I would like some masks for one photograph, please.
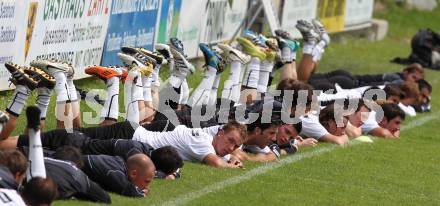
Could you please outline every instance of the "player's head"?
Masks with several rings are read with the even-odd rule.
[[[416,82],[405,82],[405,83],[400,86],[402,87],[400,87],[403,93],[403,98],[401,99],[401,103],[407,106],[417,104],[421,102],[422,96],[420,92],[419,87]]]
[[[281,116],[280,112],[276,113],[266,114],[262,112],[258,114],[258,118],[254,121],[248,124],[247,127],[248,140],[244,144],[251,145],[256,145],[261,148],[268,146],[271,142],[275,142],[278,130],[278,128],[282,125]],[[265,120],[264,115],[270,115],[270,121]]]
[[[403,69],[403,76],[405,81],[410,82],[415,82],[421,79],[424,79],[424,72],[423,68],[420,64],[416,63],[412,63],[414,64],[410,64],[410,65]]]
[[[381,105],[381,107],[384,113],[384,115],[382,119],[377,119],[378,123],[379,121],[379,126],[388,130],[392,133],[394,134],[396,132],[400,130],[400,126],[402,121],[405,119],[405,115],[404,111],[401,110],[397,104],[391,103],[385,103]]]
[[[143,154],[139,153],[141,154],[137,154],[130,156],[127,160],[127,164],[128,176],[129,180],[141,190],[148,189],[149,185],[152,181],[155,175],[156,170],[155,166],[151,160],[147,155]]]
[[[386,94],[386,100],[389,101],[393,102],[397,104],[399,103],[402,98],[404,98],[404,94],[399,85],[391,84],[385,86],[384,90]]]
[[[281,125],[278,129],[278,131],[276,137],[276,142],[279,146],[280,145],[287,143],[292,139],[299,135],[302,129],[302,124],[303,123],[299,122],[295,124],[287,124]]]
[[[246,141],[247,139],[246,125],[240,123],[234,120],[231,120],[221,128],[215,136],[212,143],[217,155],[222,157],[226,155],[231,153]]]
[[[20,192],[23,199],[26,204],[32,206],[43,206],[50,205],[57,198],[58,194],[57,186],[56,185],[51,178],[35,177],[25,183],[24,183]]]
[[[357,101],[357,104],[355,109],[353,113],[349,114],[347,117],[351,125],[356,126],[354,127],[359,127],[363,124],[362,119],[365,119],[367,118],[370,111],[371,111],[367,106],[363,100],[364,99],[354,99],[348,100],[347,98],[344,102],[344,109],[348,109],[348,107],[350,103],[350,101]],[[361,116],[365,114],[364,118]]]
[[[281,96],[280,94],[281,99],[291,100],[291,102],[290,103],[286,102],[283,103],[286,104],[291,104],[291,114],[295,114],[296,109],[297,110],[302,111],[309,111],[312,105],[313,95],[313,87],[310,85],[306,83],[292,79],[283,79],[277,86],[277,90],[281,90]]]
[[[166,146],[154,150],[151,154],[151,159],[153,162],[157,170],[169,175],[177,171],[177,169],[182,168],[183,166],[183,162],[176,149],[171,146]]]
[[[431,84],[427,81],[423,79],[416,81],[417,85],[418,83],[419,90],[421,94],[422,98],[422,103],[426,103],[429,102],[429,98],[430,98],[432,92],[432,88]]]
[[[7,167],[11,172],[15,179],[17,183],[21,183],[25,177],[25,175],[28,165],[28,163],[27,159],[20,151],[16,150],[11,150],[9,151],[0,151],[0,165]]]
[[[345,129],[347,125],[348,121],[347,117],[346,117],[341,114],[336,113],[342,111],[337,111],[335,104],[331,104],[326,107],[320,111],[319,117],[319,121],[330,134],[338,136],[346,134],[345,133]],[[338,126],[338,123],[342,123],[343,124]]]
[[[52,157],[55,159],[63,160],[65,161],[69,161],[75,164],[78,168],[82,168],[84,165],[83,159],[82,158],[82,154],[80,150],[78,148],[70,146],[65,146],[58,148],[55,152]]]

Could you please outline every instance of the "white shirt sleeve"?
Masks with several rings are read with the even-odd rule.
[[[329,134],[329,133],[319,121],[319,119],[316,115],[310,114],[306,115],[301,117],[300,118],[302,122],[302,130],[300,134],[302,136],[313,138],[317,140],[326,135]]]
[[[26,205],[20,195],[15,190],[5,189],[1,188],[3,189],[0,189],[0,205],[9,206],[26,206]]]
[[[406,115],[414,117],[412,116],[416,116],[416,112],[414,108],[411,106],[406,106],[399,102],[398,106],[404,111]]]
[[[190,141],[186,143],[187,150],[187,154],[194,160],[200,161],[201,162],[208,154],[212,154],[216,155],[216,154],[215,150],[212,144],[212,139],[214,138],[210,135],[202,131],[197,131],[199,132],[193,132],[193,133],[192,137],[188,139]]]
[[[361,126],[362,134],[368,134],[374,129],[380,127],[376,119],[376,112],[372,111],[371,111],[367,119]]]

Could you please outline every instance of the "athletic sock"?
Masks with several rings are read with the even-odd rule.
[[[232,63],[231,61],[231,66],[230,73],[227,80],[225,82],[224,87],[222,93],[222,98],[227,99],[234,101],[234,92],[240,92],[240,88],[241,86],[240,82],[240,78],[242,67],[242,66],[241,62],[237,61],[233,61]]]
[[[314,48],[316,44],[311,43],[309,42],[305,42],[303,46],[303,54],[308,54],[312,55],[313,48]]]
[[[266,93],[268,85],[270,74],[272,72],[273,68],[273,64],[270,62],[266,60],[264,60],[260,65],[260,70],[259,75],[258,86],[257,91],[260,93]]]
[[[72,102],[78,101],[78,97],[76,88],[73,82],[73,79],[66,78],[67,85],[69,97],[69,100]]]
[[[189,100],[189,105],[193,107],[199,105],[197,106],[206,105],[208,102],[211,91],[216,75],[217,71],[214,67],[208,66],[204,77],[196,89],[193,93]]]
[[[27,170],[27,179],[28,181],[36,177],[46,178],[46,174],[44,162],[43,150],[41,141],[39,125],[40,118],[39,110],[35,107],[28,107],[26,114],[28,120],[29,134],[29,160],[30,164]]]
[[[142,79],[143,95],[143,100],[146,101],[152,101],[151,88],[152,82],[152,78],[150,77],[143,76]]]
[[[56,99],[57,103],[69,101],[69,91],[67,83],[67,79],[65,73],[61,72],[55,72],[53,75],[56,81],[56,83],[54,89],[56,95]]]
[[[124,87],[124,100],[126,112],[126,120],[133,122],[139,123],[139,111],[138,104],[137,100],[134,99],[137,98],[137,95],[142,96],[142,92],[139,93],[141,94],[133,94],[134,92],[138,92],[138,90],[134,87],[137,87],[136,82],[139,72],[134,70],[131,70],[128,74]],[[142,91],[142,88],[139,89]]]
[[[10,103],[6,109],[6,111],[13,115],[18,116],[20,115],[25,104],[31,92],[27,86],[21,85],[16,85],[16,87]]]
[[[43,120],[46,118],[47,111],[50,101],[52,90],[45,87],[41,87],[36,90],[38,90],[38,94],[36,102],[37,106],[39,109],[41,113],[40,114],[40,119]]]
[[[221,77],[221,73],[217,73],[214,80],[213,87],[212,85],[211,92],[209,98],[208,105],[215,105],[217,101],[217,97],[219,82]]]
[[[244,73],[244,77],[242,85],[247,87],[256,89],[258,86],[258,82],[260,70],[260,60],[256,57],[252,57],[252,58],[249,64],[248,64],[246,72]]]
[[[189,96],[190,93],[188,84],[186,78],[182,83],[180,89],[180,91],[179,104],[184,105],[188,104]]]
[[[151,80],[151,86],[155,86],[159,87],[160,85],[160,79],[159,74],[161,66],[162,65],[157,65],[153,71],[152,73]]]
[[[322,44],[320,46],[319,44],[313,48],[312,53],[312,58],[313,62],[316,62],[320,61],[324,52],[324,48]]]
[[[101,118],[106,119],[112,119],[117,121],[119,113],[119,98],[118,100],[119,94],[119,78],[117,77],[112,77],[106,81],[107,91],[107,98],[101,111]]]

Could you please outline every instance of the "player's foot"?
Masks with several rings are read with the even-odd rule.
[[[173,71],[175,68],[179,72],[183,74],[187,74],[194,73],[195,69],[194,66],[187,61],[186,57],[183,52],[183,46],[179,40],[175,38],[171,38],[170,41],[169,47],[170,47],[171,54],[174,58],[174,66]]]
[[[161,54],[163,56],[169,61],[171,59],[173,59],[173,57],[171,53],[170,46],[169,46],[165,44],[159,44],[159,43],[155,45],[155,50]]]
[[[41,87],[45,87],[49,89],[53,89],[56,83],[56,82],[55,78],[51,75],[45,72],[41,69],[34,67],[30,66],[32,67],[22,67],[24,68],[23,71],[33,79],[38,82],[38,83],[37,87],[40,88]]]
[[[121,47],[121,51],[124,53],[132,55],[134,55],[138,53],[140,53],[154,59],[156,64],[164,64],[166,63],[166,59],[161,55],[150,51],[141,47],[137,47],[123,46],[125,47]]]
[[[241,64],[246,64],[250,62],[251,57],[238,50],[233,48],[230,46],[229,45],[220,43],[220,44],[216,45],[223,51],[223,56],[229,60],[230,61],[240,61]]]
[[[204,56],[205,60],[205,64],[214,68],[219,72],[222,72],[224,69],[224,63],[222,62],[223,60],[219,55],[206,44],[202,43],[200,43],[199,46]]]
[[[9,120],[9,119],[8,115],[4,112],[0,110],[0,132],[1,132],[4,126]]]
[[[119,53],[117,54],[121,61],[130,68],[135,67],[146,67],[150,64],[156,65],[155,60],[145,55],[140,52],[138,52],[134,54],[133,55],[124,53]]]
[[[320,35],[321,41],[322,39],[325,43],[325,46],[328,46],[330,43],[330,38],[328,34],[325,29],[324,25],[319,21],[313,18],[312,23],[314,25],[315,31]]]
[[[96,66],[91,66],[86,68],[85,71],[85,73],[90,75],[95,76],[105,81],[113,77],[121,77],[123,72],[121,68],[117,67],[108,67],[100,66],[94,65]]]
[[[144,67],[140,67],[138,70],[141,74],[143,76],[150,77],[153,71],[154,67],[152,63],[146,63],[148,64]]]
[[[60,71],[65,73],[67,78],[71,79],[74,75],[74,69],[72,65],[66,62],[57,60],[58,59],[38,59],[30,62],[30,66],[35,67],[36,67],[53,76],[55,72],[60,72]]]
[[[305,20],[298,20],[296,26],[297,29],[299,30],[303,37],[304,41],[314,44],[318,43],[320,39],[319,40],[319,35],[315,30],[315,28],[313,24]]]
[[[263,47],[267,47],[266,43],[267,39],[266,37],[251,30],[247,29],[244,32],[243,37],[251,41],[256,45]]]
[[[294,38],[290,35],[290,33],[284,30],[280,29],[276,30],[275,29],[275,33],[277,37],[280,37],[287,40],[293,40],[294,42]]]
[[[23,71],[20,66],[11,62],[8,62],[4,64],[6,68],[11,74],[11,76],[10,81],[15,85],[22,85],[27,86],[30,90],[34,90],[38,86],[38,82],[30,77],[30,76]]]
[[[264,61],[262,60],[266,59],[266,54],[262,51],[261,51],[260,47],[257,46],[247,39],[242,37],[238,37],[237,40],[241,45],[244,52],[252,57],[256,57],[260,59],[260,61]]]
[[[266,60],[272,63],[274,62],[277,54],[275,51],[269,48],[265,49]]]

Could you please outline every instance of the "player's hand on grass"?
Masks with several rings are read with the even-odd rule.
[[[313,138],[309,138],[303,139],[302,137],[298,136],[295,138],[297,141],[297,145],[300,147],[315,147],[318,143],[318,141],[317,140]]]

